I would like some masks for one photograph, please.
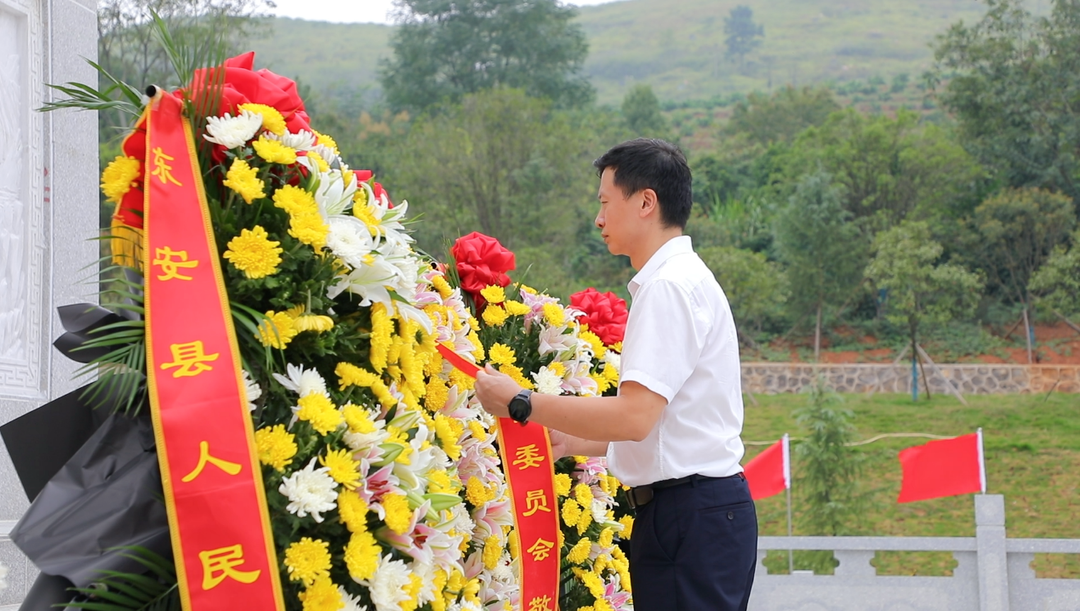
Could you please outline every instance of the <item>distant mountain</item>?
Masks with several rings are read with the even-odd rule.
[[[636,83],[649,83],[661,100],[703,99],[791,84],[798,85],[869,78],[876,75],[888,78],[905,72],[916,78],[931,63],[933,38],[959,19],[971,23],[983,15],[986,5],[977,0],[628,0],[579,9],[578,20],[590,41],[590,53],[585,67],[603,103],[618,104],[627,90]],[[377,73],[379,59],[390,55],[388,43],[394,27],[374,24],[335,24],[278,18],[270,32],[250,45],[257,53],[257,64],[294,78],[331,99],[375,99],[379,92]],[[764,26],[763,44],[749,56],[742,70],[724,55],[724,19],[737,4],[751,7],[754,21]],[[1033,5],[1047,5],[1049,0],[1034,0]]]

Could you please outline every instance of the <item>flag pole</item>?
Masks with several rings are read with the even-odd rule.
[[[783,459],[786,499],[787,505],[787,531],[790,546],[790,539],[793,535],[792,524],[791,478],[790,467],[790,444],[789,435],[785,433],[782,439],[783,443]],[[789,575],[793,573],[793,551],[789,547],[788,551],[789,571]]]
[[[984,454],[982,429],[980,426],[977,430],[977,437],[978,453],[981,494],[986,494],[986,474]]]

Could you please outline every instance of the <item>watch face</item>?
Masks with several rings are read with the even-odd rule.
[[[523,397],[522,394],[517,394],[510,402],[508,406],[509,416],[516,421],[524,423],[531,414],[531,404],[527,397]]]

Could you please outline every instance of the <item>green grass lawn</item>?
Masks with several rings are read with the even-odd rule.
[[[1005,495],[1007,536],[1015,538],[1080,538],[1080,400],[1080,396],[1056,393],[1049,395],[999,395],[966,397],[969,405],[963,407],[955,397],[937,395],[914,404],[909,395],[842,395],[842,406],[853,411],[859,440],[885,433],[923,433],[939,435],[962,435],[983,427],[988,493]],[[969,495],[904,504],[896,503],[902,474],[896,454],[904,448],[925,443],[928,439],[891,438],[858,447],[867,459],[860,487],[868,496],[868,508],[860,522],[852,525],[853,534],[880,536],[974,536],[974,501]],[[744,441],[774,441],[787,432],[795,445],[802,434],[791,413],[807,403],[808,395],[756,395],[758,406],[747,400]],[[881,575],[948,575],[956,564],[949,553],[916,553],[878,552],[874,563]],[[1080,555],[1040,554],[1032,565],[1039,577],[1080,578]],[[786,506],[784,494],[757,502],[762,535],[787,535]],[[801,501],[799,492],[800,464],[792,457],[794,534],[811,534],[800,528]],[[766,562],[772,572],[787,572],[787,553],[772,552]],[[768,446],[748,445],[744,463]]]

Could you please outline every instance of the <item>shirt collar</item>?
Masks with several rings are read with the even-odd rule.
[[[668,260],[674,256],[693,252],[691,236],[682,235],[673,238],[664,243],[649,259],[641,269],[630,281],[627,286],[632,297],[636,295],[637,290],[653,276],[664,264]]]

